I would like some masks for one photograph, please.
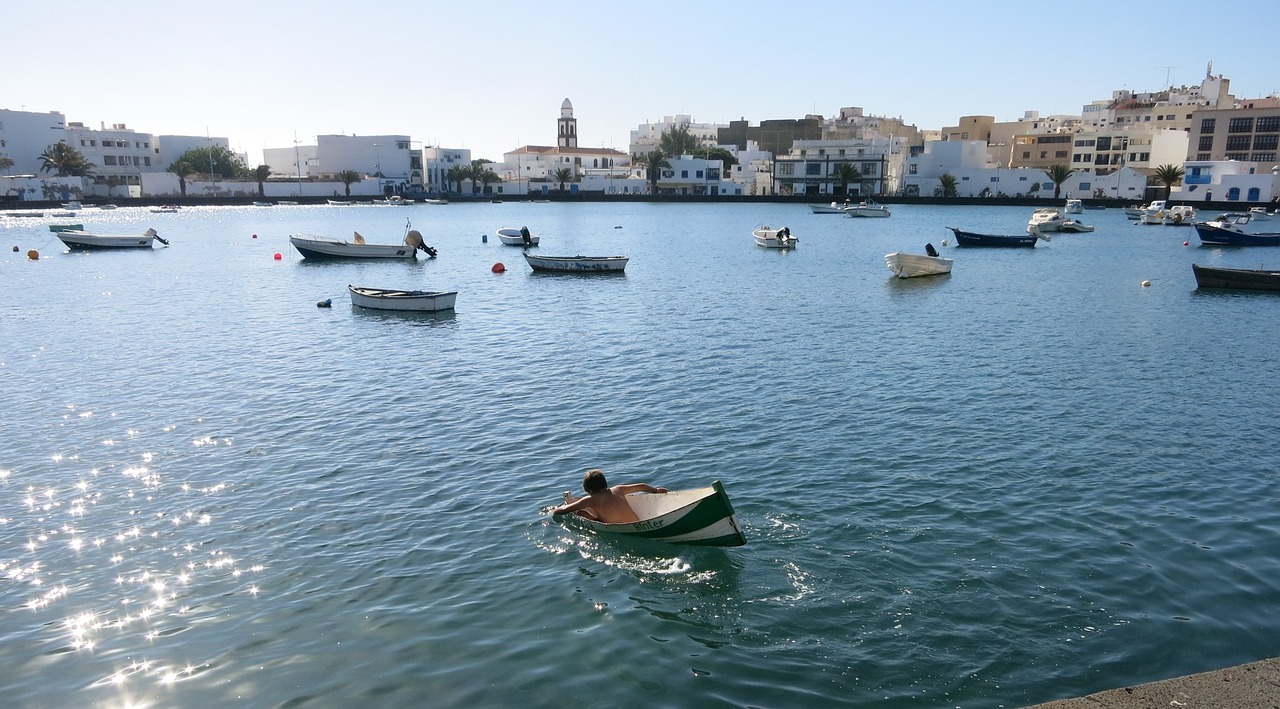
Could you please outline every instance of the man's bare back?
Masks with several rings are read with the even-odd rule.
[[[643,483],[618,485],[595,490],[582,497],[575,497],[569,492],[564,493],[564,504],[552,509],[553,514],[561,514],[576,513],[587,518],[609,524],[621,524],[638,522],[639,518],[626,499],[627,494],[639,492],[652,493],[668,493],[666,488],[656,487]],[[588,475],[600,472],[596,471],[589,471]],[[599,480],[603,481],[603,475],[599,474]]]

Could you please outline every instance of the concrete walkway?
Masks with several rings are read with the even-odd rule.
[[[1075,699],[1061,700],[1035,705],[1034,709],[1142,709],[1159,707],[1163,709],[1185,707],[1192,709],[1280,709],[1280,658],[1273,658],[1230,668],[1102,692]]]

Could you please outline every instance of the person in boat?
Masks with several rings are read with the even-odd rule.
[[[583,488],[587,494],[582,497],[576,497],[566,490],[564,494],[565,503],[552,509],[552,514],[557,515],[575,513],[586,518],[609,524],[620,524],[640,521],[638,517],[624,497],[628,494],[637,492],[654,493],[667,493],[667,488],[656,487],[643,483],[625,484],[609,486],[602,469],[592,469],[585,473],[583,479]]]
[[[930,243],[926,243],[926,252],[928,256],[937,258],[939,254],[935,247]]]

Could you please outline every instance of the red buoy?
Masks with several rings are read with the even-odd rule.
[[[505,268],[504,263],[498,262],[493,265],[492,269],[491,269],[493,273],[501,273],[505,272]]]
[[[255,234],[252,234],[252,238],[254,239],[258,238],[258,236],[255,232]]]
[[[1189,246],[1189,242],[1188,241],[1184,241],[1183,245],[1185,246]]]
[[[283,255],[279,252],[275,252],[273,258],[276,260],[281,260]]]

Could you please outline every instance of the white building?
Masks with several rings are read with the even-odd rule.
[[[942,175],[949,175],[955,179],[957,197],[1052,197],[1055,187],[1044,170],[1037,168],[1004,168],[990,156],[985,141],[952,141],[928,141],[907,159],[906,172],[902,182],[902,194],[914,196],[940,196],[942,192]],[[1059,197],[1093,198],[1100,197],[1138,201],[1144,200],[1147,179],[1142,173],[1127,166],[1105,175],[1077,170],[1059,189]]]
[[[896,194],[905,157],[905,138],[887,137],[869,133],[864,138],[843,140],[795,140],[788,154],[775,157],[773,163],[773,193],[783,195],[861,196]],[[836,174],[840,164],[849,164],[858,170],[859,178],[853,183],[844,185]]]
[[[263,160],[270,170],[272,177],[295,179],[305,179],[311,176],[313,171],[318,167],[318,146],[312,145],[296,145],[292,148],[267,148],[263,150]]]
[[[447,192],[451,189],[449,182],[449,171],[456,167],[470,165],[472,158],[470,149],[444,148],[436,146],[429,146],[422,149],[422,155],[424,178],[423,190],[430,194],[439,194]]]
[[[1174,187],[1169,199],[1189,201],[1274,202],[1280,195],[1280,165],[1274,166],[1269,170],[1258,170],[1255,163],[1230,160],[1226,161],[1189,161],[1185,163],[1182,184]]]
[[[423,183],[421,154],[412,150],[409,135],[354,136],[338,135],[319,135],[317,139],[316,160],[314,176],[321,179],[333,179],[345,171],[354,171],[377,179],[380,187],[379,192],[388,194],[420,189]]]
[[[7,172],[11,175],[40,175],[42,165],[39,157],[50,145],[66,140],[66,122],[64,114],[57,112],[40,113],[0,109],[0,156],[10,158],[15,163]]]
[[[584,178],[590,177],[590,191],[607,190],[610,182],[615,180],[622,184],[631,177],[629,155],[613,149],[579,147],[577,123],[570,100],[566,98],[562,103],[556,126],[557,144],[553,146],[526,145],[504,154],[502,163],[490,163],[486,166],[495,172],[503,181],[489,188],[494,192],[508,195],[545,194],[559,190],[559,181],[556,177],[559,170],[568,169],[571,179],[565,182],[567,190],[574,193],[589,189]]]
[[[673,130],[683,128],[703,146],[717,146],[720,129],[727,128],[728,124],[695,123],[690,115],[682,115],[665,116],[661,122],[653,123],[647,121],[630,131],[629,154],[633,156],[645,154],[660,146],[662,137]]]

